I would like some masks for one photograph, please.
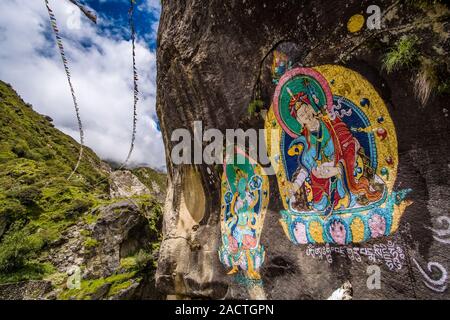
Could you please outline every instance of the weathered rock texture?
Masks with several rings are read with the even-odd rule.
[[[211,128],[264,128],[263,119],[247,116],[247,107],[259,92],[266,109],[270,106],[275,85],[271,83],[270,68],[273,50],[280,47],[287,48],[295,66],[315,66],[325,64],[339,64],[357,71],[369,80],[386,103],[396,128],[399,148],[399,169],[396,185],[413,190],[409,198],[413,202],[406,210],[397,233],[389,237],[359,245],[361,247],[393,242],[405,251],[406,257],[401,269],[392,271],[381,263],[381,289],[369,290],[367,286],[367,266],[373,263],[363,258],[361,262],[333,252],[332,263],[306,255],[307,246],[296,246],[287,240],[278,221],[281,207],[276,179],[270,176],[270,201],[261,239],[267,254],[261,273],[266,297],[272,299],[325,299],[348,280],[352,285],[354,299],[372,299],[395,298],[419,299],[428,298],[438,299],[449,298],[447,271],[450,266],[450,250],[447,230],[447,244],[432,237],[437,235],[431,229],[448,229],[449,225],[440,224],[438,217],[448,215],[449,199],[450,152],[448,110],[448,95],[436,95],[422,108],[414,95],[414,80],[418,69],[414,66],[389,74],[383,71],[381,62],[387,48],[404,34],[416,34],[421,40],[421,47],[430,57],[447,58],[449,47],[448,12],[443,6],[435,13],[412,7],[401,1],[347,1],[343,4],[330,1],[264,1],[256,0],[228,1],[164,0],[158,38],[158,88],[157,107],[166,148],[169,182],[164,215],[164,234],[157,274],[157,286],[167,294],[180,297],[247,298],[253,296],[246,288],[235,283],[220,263],[217,253],[220,243],[220,166],[196,165],[173,165],[170,158],[171,150],[176,143],[170,140],[175,128],[186,128],[192,132],[194,120],[202,121],[204,130]],[[370,4],[378,4],[384,13],[381,30],[367,30],[354,34],[347,32],[346,23],[352,15],[365,12]],[[444,269],[426,266],[435,261]]]
[[[70,274],[74,267],[85,266],[80,273],[81,279],[85,280],[106,279],[112,276],[126,272],[127,268],[122,265],[121,260],[134,255],[141,250],[152,252],[151,244],[158,241],[158,236],[149,227],[149,220],[154,212],[145,210],[130,199],[99,208],[92,213],[96,220],[92,222],[84,219],[67,229],[60,240],[59,245],[51,249],[45,260],[50,261],[61,274]],[[121,291],[114,294],[110,293],[111,283],[107,282],[90,296],[91,299],[159,299],[160,295],[155,289],[154,281],[152,272],[148,272],[145,277],[136,277],[130,280],[130,284]],[[39,298],[49,298],[56,297],[61,290],[57,289],[46,296],[40,294]],[[149,257],[150,262],[157,259],[157,251],[152,253],[155,257]],[[1,299],[5,297],[0,292]],[[25,289],[30,285],[26,284]],[[5,290],[1,285],[0,289]]]
[[[33,281],[27,281],[9,284],[3,285],[0,286],[0,296],[2,300],[31,300],[46,299],[44,298],[52,289],[52,285],[50,281],[41,280],[37,280]]]
[[[64,272],[74,265],[86,265],[83,277],[92,278],[108,277],[115,273],[120,267],[120,259],[131,255],[135,253],[141,248],[147,249],[149,243],[153,240],[148,227],[148,222],[144,215],[136,205],[130,201],[125,200],[108,206],[102,207],[95,211],[96,221],[90,224],[82,221],[66,230],[61,240],[62,245],[54,249],[50,250],[49,258],[60,272]],[[86,239],[91,239],[92,244],[86,243]]]
[[[111,176],[110,189],[110,194],[112,198],[121,198],[144,195],[149,194],[150,190],[134,175],[130,171],[126,170],[118,170],[111,173],[110,178]]]

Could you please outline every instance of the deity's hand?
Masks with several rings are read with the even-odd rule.
[[[312,170],[312,172],[316,177],[324,179],[330,178],[339,174],[341,172],[340,171],[339,167],[335,167],[331,162],[327,162],[320,165]]]

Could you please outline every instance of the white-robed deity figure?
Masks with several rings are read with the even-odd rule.
[[[333,120],[324,112],[318,111],[313,106],[308,96],[304,91],[294,95],[290,91],[291,97],[289,106],[291,115],[302,125],[301,135],[292,141],[288,151],[289,155],[298,155],[299,166],[293,176],[290,191],[290,206],[297,211],[320,211],[327,215],[331,214],[336,209],[342,209],[377,201],[381,198],[384,186],[363,175],[356,177],[354,173],[360,152],[360,144],[342,120],[337,117]]]

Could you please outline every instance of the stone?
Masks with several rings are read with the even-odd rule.
[[[352,300],[352,287],[350,282],[348,281],[342,285],[342,286],[332,293],[332,295],[326,300]]]
[[[111,179],[110,188],[110,194],[112,198],[124,198],[143,195],[150,194],[150,190],[134,175],[130,171],[126,170],[119,170],[113,171],[110,175]]]
[[[97,219],[88,227],[83,220],[70,227],[66,230],[67,238],[59,245],[54,247],[50,250],[46,259],[56,267],[60,273],[70,275],[78,267],[83,267],[81,276],[83,280],[103,279],[123,272],[130,272],[121,267],[121,259],[135,255],[140,249],[155,255],[151,250],[151,245],[158,237],[150,231],[148,217],[154,214],[138,207],[132,200],[122,200],[112,204],[96,208]],[[134,282],[130,287],[118,293],[112,299],[157,299],[162,298],[155,287],[155,283],[151,271],[145,270],[145,276],[141,275],[135,279],[130,279]],[[107,283],[93,294],[89,299],[109,299],[109,292],[111,284]],[[85,232],[88,228],[90,231],[87,236],[95,240],[97,244],[91,248],[85,247]],[[57,287],[52,291],[50,287],[49,292],[38,294],[46,299],[52,299],[58,296]]]
[[[111,286],[111,284],[107,283],[103,285],[90,296],[91,299],[94,300],[98,300],[104,297],[108,292]]]
[[[30,281],[25,281],[16,283],[8,284],[0,284],[0,300],[37,300],[41,299],[48,293],[52,291],[52,285],[50,281],[41,280],[37,281],[32,280]]]

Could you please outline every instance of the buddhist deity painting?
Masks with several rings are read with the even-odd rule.
[[[220,260],[228,270],[228,274],[240,275],[251,280],[260,280],[259,270],[264,261],[265,255],[264,247],[260,243],[260,237],[269,198],[269,189],[268,180],[261,167],[244,152],[237,149],[232,160],[228,159],[224,164],[224,172],[222,176],[221,197],[222,201],[221,210],[221,226],[222,244],[218,252]]]
[[[277,84],[280,78],[287,70],[287,69],[291,67],[291,63],[288,58],[288,56],[282,52],[278,51],[274,51],[273,56],[274,54],[274,56],[271,69],[272,73],[273,82]]]
[[[332,243],[340,245],[360,242],[390,234],[398,228],[399,220],[406,205],[404,199],[409,190],[394,191],[398,160],[396,131],[384,102],[369,82],[356,72],[340,66],[326,65],[313,68],[297,68],[286,71],[279,80],[274,95],[272,107],[268,113],[265,126],[268,152],[273,166],[278,169],[276,175],[284,209],[281,213],[280,221],[288,238],[296,244],[317,243]],[[275,137],[279,143],[270,145]],[[276,132],[276,137],[271,136]]]

